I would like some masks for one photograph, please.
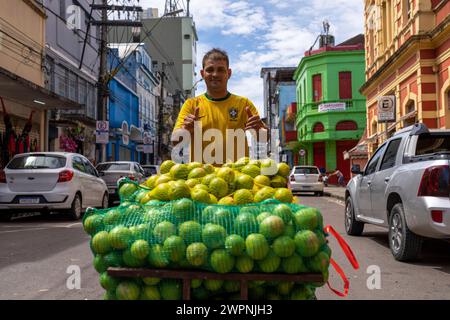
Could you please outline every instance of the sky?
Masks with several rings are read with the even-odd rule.
[[[259,110],[263,111],[263,83],[260,74],[262,67],[297,67],[305,51],[309,49],[323,29],[322,22],[327,19],[330,24],[330,33],[336,37],[336,45],[363,32],[363,16],[364,0],[241,0],[237,1],[223,0],[190,0],[190,11],[194,19],[199,39],[197,45],[197,68],[201,68],[201,61],[204,53],[214,47],[224,49],[228,52],[230,59],[230,67],[233,73],[228,86],[230,92],[249,98]],[[158,8],[160,15],[164,12],[165,0],[141,0],[141,5],[145,8]],[[202,81],[197,87],[197,95],[206,91]],[[197,79],[200,79],[200,73],[197,69]]]

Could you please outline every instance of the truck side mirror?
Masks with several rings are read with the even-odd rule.
[[[354,164],[353,166],[352,164],[351,173],[352,173],[357,175],[362,174],[362,173],[360,169],[360,165],[358,164]]]

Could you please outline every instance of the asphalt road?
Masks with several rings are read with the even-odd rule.
[[[98,282],[98,275],[92,265],[93,257],[89,247],[89,236],[83,231],[81,223],[68,220],[65,216],[53,215],[46,219],[39,216],[15,219],[8,223],[0,222],[0,299],[102,299],[103,291]],[[317,289],[318,300],[330,299],[450,299],[450,243],[443,241],[426,241],[420,261],[413,263],[402,263],[394,260],[388,247],[386,230],[367,225],[362,237],[350,237],[345,234],[343,224],[343,203],[332,198],[308,196],[299,196],[300,203],[318,208],[324,216],[324,223],[332,225],[347,241],[358,259],[360,266],[359,270],[354,270],[338,246],[336,240],[330,237],[329,242],[333,252],[333,257],[343,269],[350,281],[350,291],[346,298],[337,297],[327,286]],[[334,270],[330,270],[330,284],[337,289],[343,291],[343,282]],[[80,289],[74,280],[79,269]],[[369,270],[380,270],[379,276]],[[367,286],[368,279],[372,289]]]

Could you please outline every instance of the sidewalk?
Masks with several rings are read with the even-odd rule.
[[[329,187],[324,187],[324,195],[327,196],[335,198],[340,200],[345,201],[345,192],[346,188],[332,185],[327,186]]]

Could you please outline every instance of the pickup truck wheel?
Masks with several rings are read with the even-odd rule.
[[[72,203],[71,207],[68,211],[69,214],[71,219],[74,220],[78,220],[81,218],[82,212],[82,203],[81,198],[79,194],[76,194]]]
[[[403,205],[398,202],[391,210],[389,221],[389,245],[394,258],[399,261],[411,261],[417,259],[418,256],[421,250],[423,239],[410,231],[406,223]]]
[[[351,197],[346,198],[345,217],[345,226],[346,232],[348,235],[359,236],[362,234],[364,227],[364,223],[357,221],[355,218],[353,203]]]

